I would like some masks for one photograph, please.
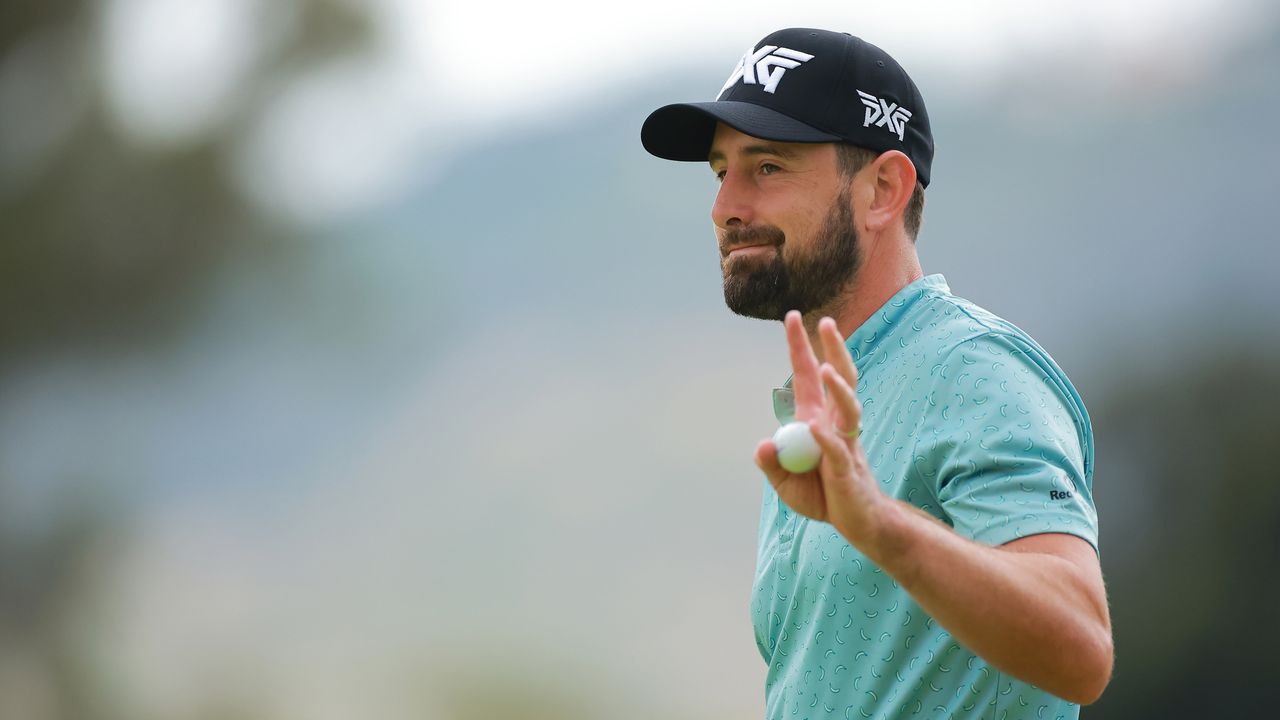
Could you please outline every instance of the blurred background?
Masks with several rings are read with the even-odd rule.
[[[761,717],[764,673],[747,616],[761,485],[750,452],[774,427],[768,390],[788,375],[780,326],[733,317],[724,307],[708,210],[717,187],[706,166],[656,161],[639,147],[642,118],[661,103],[713,98],[744,48],[778,27],[810,25],[852,31],[888,49],[911,71],[927,100],[939,147],[919,245],[926,271],[1033,334],[1071,375],[1094,417],[1098,454],[1095,484],[1118,655],[1112,686],[1085,718],[1263,717],[1280,699],[1277,451],[1280,429],[1280,244],[1276,243],[1280,110],[1280,7],[1267,0],[808,4],[658,0],[624,8],[567,0],[522,5],[391,0],[52,0],[10,3],[0,24],[0,717],[4,720],[183,720]]]

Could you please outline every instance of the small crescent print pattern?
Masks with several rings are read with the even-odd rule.
[[[1017,327],[951,293],[942,275],[930,275],[902,289],[847,340],[860,375],[858,394],[864,411],[862,441],[870,463],[885,492],[925,510],[970,539],[993,545],[1044,532],[1073,533],[1097,547],[1097,520],[1091,496],[1093,445],[1088,416],[1078,394],[1049,355]],[[766,663],[766,716],[772,720],[814,718],[940,718],[998,720],[1078,719],[1079,707],[1001,673],[957,643],[888,576],[844,540],[831,526],[795,515],[764,482],[751,612],[757,646]],[[790,388],[773,389],[774,410],[780,424],[790,420]]]

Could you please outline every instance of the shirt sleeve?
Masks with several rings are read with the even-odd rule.
[[[929,407],[917,438],[913,469],[933,488],[944,518],[959,534],[989,545],[1000,545],[1020,538],[1041,533],[1065,533],[1079,536],[1098,549],[1098,524],[1092,496],[1092,435],[1082,401],[1053,361],[1035,344],[1003,333],[988,332],[955,347],[933,367],[933,386],[926,399]]]

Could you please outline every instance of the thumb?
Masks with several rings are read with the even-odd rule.
[[[754,455],[755,462],[775,487],[789,474],[779,463],[777,459],[777,451],[776,447],[771,439],[765,439],[758,444]]]

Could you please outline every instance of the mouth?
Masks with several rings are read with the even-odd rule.
[[[743,227],[733,227],[721,230],[718,234],[721,256],[726,261],[736,256],[741,257],[756,255],[765,256],[771,251],[776,254],[780,252],[786,238],[782,230],[772,225],[762,224]]]
[[[729,258],[736,256],[742,256],[752,254],[757,254],[775,250],[777,246],[771,243],[754,244],[740,245],[730,248],[724,257]]]

